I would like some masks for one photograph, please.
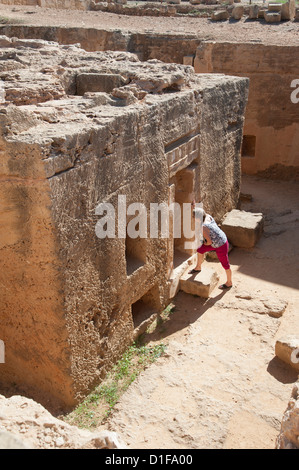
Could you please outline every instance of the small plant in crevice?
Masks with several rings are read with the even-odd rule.
[[[79,406],[68,415],[64,417],[64,420],[73,425],[91,429],[103,424],[110,414],[121,396],[144,369],[157,360],[164,353],[166,346],[162,343],[149,346],[141,344],[141,339],[127,349],[108,374],[104,381],[90,394],[86,398]]]

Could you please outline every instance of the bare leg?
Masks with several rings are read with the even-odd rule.
[[[201,266],[204,259],[204,254],[198,253],[197,251],[197,263],[194,269],[199,271],[201,270]]]
[[[226,270],[226,274],[227,278],[226,284],[228,287],[232,286],[232,273],[231,269],[227,269],[229,270]]]

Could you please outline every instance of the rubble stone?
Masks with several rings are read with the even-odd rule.
[[[296,370],[299,371],[299,337],[293,336],[287,336],[289,337],[279,339],[276,341],[275,348],[275,352],[276,356],[280,358],[280,359],[288,364]]]
[[[299,381],[293,386],[291,398],[282,419],[280,432],[276,442],[276,449],[299,449]]]
[[[93,432],[73,426],[60,419],[56,418],[38,403],[28,398],[18,395],[14,395],[8,399],[0,395],[0,449],[53,449],[57,448],[62,449],[125,449],[126,445],[122,441],[118,434],[112,431],[107,431],[103,429]]]
[[[229,14],[227,10],[217,10],[212,12],[211,19],[213,21],[221,21],[229,19]]]
[[[268,11],[271,12],[281,12],[282,8],[282,4],[278,3],[269,3],[268,6]]]
[[[289,0],[289,1],[282,4],[281,15],[281,19],[284,20],[293,20],[295,16],[295,0]]]
[[[235,209],[228,213],[225,217],[221,225],[222,229],[226,234],[230,243],[234,246],[244,248],[250,248],[254,246],[257,242],[262,234],[264,225],[264,219],[262,213],[252,213],[240,210]]]
[[[232,18],[236,20],[240,20],[242,17],[244,13],[244,6],[242,5],[235,5],[233,9],[231,14]]]
[[[281,11],[277,12],[264,11],[264,18],[267,23],[273,23],[280,22],[281,20]]]
[[[256,4],[252,5],[250,5],[249,8],[249,15],[248,13],[249,19],[257,19],[258,17],[259,10],[259,6]]]

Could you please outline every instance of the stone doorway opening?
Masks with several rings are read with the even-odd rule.
[[[134,340],[139,336],[146,331],[146,330],[156,319],[159,313],[161,308],[160,301],[159,290],[158,286],[154,286],[145,294],[135,302],[131,305],[133,323],[134,327]]]
[[[192,216],[191,203],[196,192],[196,187],[197,163],[193,163],[175,174],[173,178],[174,190],[174,201],[180,205],[180,220],[176,220],[176,212],[174,212],[174,224],[177,228],[180,224],[180,237],[173,237],[173,268],[176,269],[178,268],[194,255],[194,248],[192,245],[193,238],[190,239],[188,232],[194,230],[194,220]]]

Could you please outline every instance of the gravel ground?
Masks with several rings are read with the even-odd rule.
[[[47,9],[38,7],[0,5],[0,15],[6,19],[20,21],[25,24],[30,25],[93,28],[112,30],[117,29],[124,31],[135,31],[142,32],[149,31],[159,33],[193,33],[204,39],[241,42],[252,41],[282,45],[299,45],[299,22],[288,21],[277,24],[268,24],[263,21],[248,21],[245,16],[239,21],[211,22],[209,18],[182,17],[136,17],[103,12]]]

